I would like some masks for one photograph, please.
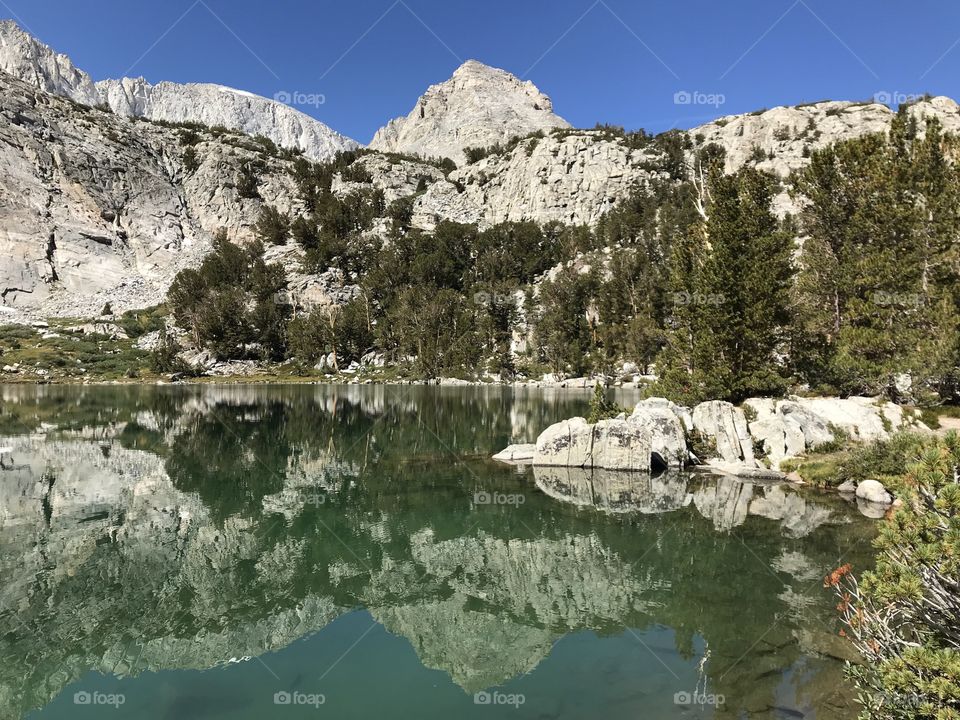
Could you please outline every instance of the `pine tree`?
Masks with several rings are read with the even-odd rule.
[[[780,358],[785,348],[786,330],[789,323],[788,293],[792,272],[790,260],[791,238],[781,230],[770,209],[774,186],[772,178],[749,167],[727,177],[715,167],[707,180],[709,203],[703,206],[704,219],[673,248],[670,288],[674,305],[668,342],[660,361],[663,385],[667,392],[688,401],[722,398],[738,401],[752,395],[779,394],[786,388],[786,371]]]
[[[960,229],[960,184],[956,170],[945,155],[952,144],[943,139],[938,122],[928,121],[924,137],[918,137],[916,124],[904,109],[892,123],[890,134],[861,137],[814,153],[811,165],[794,179],[794,192],[807,203],[802,219],[806,236],[800,260],[801,273],[794,293],[798,315],[794,347],[805,349],[796,358],[799,369],[810,384],[841,392],[880,392],[892,389],[896,375],[906,372],[923,383],[946,377],[956,365],[957,296],[957,270],[955,240]]]

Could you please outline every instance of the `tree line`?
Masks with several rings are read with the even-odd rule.
[[[432,180],[423,178],[415,195],[389,204],[349,153],[323,165],[298,159],[291,167],[306,212],[293,218],[265,206],[256,227],[258,242],[242,249],[222,239],[200,268],[181,272],[170,291],[170,305],[178,323],[222,358],[292,359],[305,368],[333,352],[339,366],[372,352],[413,375],[470,377],[487,370],[505,377],[549,371],[566,374],[613,373],[627,360],[660,377],[658,391],[685,401],[779,393],[802,384],[825,394],[880,393],[930,402],[958,399],[958,338],[958,234],[960,230],[960,178],[954,163],[958,145],[933,119],[920,126],[904,108],[887,133],[870,135],[811,152],[809,165],[784,181],[748,166],[725,175],[723,149],[711,144],[694,149],[675,139],[664,145],[662,168],[592,228],[528,222],[503,223],[487,228],[440,221],[431,233],[411,227],[415,200]],[[317,273],[336,271],[356,290],[350,302],[307,312],[284,303],[283,271],[262,262],[263,245],[294,242],[303,252],[305,270]],[[778,218],[773,209],[775,197],[788,191],[800,213]],[[331,190],[333,176],[346,172],[361,188],[340,196]]]

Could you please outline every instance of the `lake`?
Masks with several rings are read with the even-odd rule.
[[[851,657],[822,577],[840,564],[869,567],[876,524],[837,496],[701,474],[662,476],[541,472],[498,464],[488,457],[512,441],[532,441],[549,423],[586,412],[591,392],[407,386],[1,386],[0,411],[0,718],[517,718],[855,718],[853,692],[843,680],[843,659]]]

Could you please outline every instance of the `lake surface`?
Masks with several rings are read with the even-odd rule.
[[[531,441],[550,423],[586,411],[590,392],[369,386],[205,387],[0,387],[0,718],[591,718],[854,718],[857,711],[842,677],[842,658],[850,656],[821,578],[843,562],[861,570],[869,564],[876,525],[835,496],[699,475],[652,478],[629,474],[541,473],[497,464],[488,458],[511,441]]]

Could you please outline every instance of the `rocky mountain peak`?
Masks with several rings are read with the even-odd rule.
[[[21,28],[17,23],[11,20],[0,20],[0,70],[44,91],[63,96],[85,104],[94,105],[100,102],[97,90],[90,76],[76,67],[66,55],[57,53]]]
[[[522,80],[507,71],[491,67],[475,60],[468,60],[455,71],[450,79],[430,87],[407,116],[395,119],[376,133],[370,147],[377,150],[400,152],[428,157],[448,157],[460,163],[465,162],[464,148],[491,145],[540,130],[571,126],[564,119],[554,114],[552,101],[531,82]]]

